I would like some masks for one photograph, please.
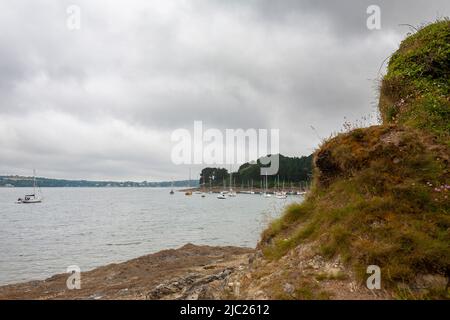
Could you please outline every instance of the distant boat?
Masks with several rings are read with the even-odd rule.
[[[173,195],[174,194],[173,185],[173,180],[171,183],[171,189],[170,194]]]
[[[236,195],[237,195],[235,191],[233,191],[233,185],[232,174],[232,170],[230,166],[230,187],[228,195],[230,197],[236,197]]]
[[[232,191],[230,191],[228,195],[230,197],[236,197],[237,193],[236,195],[236,192]]]
[[[217,199],[226,199],[226,197],[224,193],[220,193],[217,197]]]
[[[37,196],[36,188],[37,186],[35,174],[35,170],[33,170],[33,194],[29,194],[24,196],[24,198],[18,198],[17,203],[29,204],[36,203],[41,203],[43,199],[42,196],[38,195]]]
[[[191,168],[189,168],[189,176],[188,185],[188,189],[190,189],[191,173]],[[192,195],[192,191],[189,190],[185,192],[186,197],[187,196],[191,196]]]
[[[275,195],[276,198],[279,199],[286,199],[287,197],[286,193],[284,192],[277,192]]]
[[[268,193],[268,184],[267,177],[267,173],[266,171],[265,180],[265,188],[264,193],[261,194],[266,198],[272,197],[270,196],[272,195]]]

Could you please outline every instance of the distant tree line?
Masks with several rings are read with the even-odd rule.
[[[70,180],[36,177],[36,182],[39,187],[172,187],[185,187],[189,185],[192,187],[198,186],[198,180],[185,180],[177,181],[149,182],[145,181],[141,182],[125,181],[121,182],[113,181],[99,181],[77,180]],[[33,187],[33,177],[13,176],[0,176],[0,186],[7,187]]]
[[[305,185],[310,182],[312,175],[312,165],[313,155],[298,157],[287,157],[279,154],[279,170],[277,175],[267,177],[268,183],[268,187],[271,188],[284,183],[286,187],[293,186],[298,187],[301,185]],[[264,168],[259,158],[256,162],[251,163],[246,163],[240,166],[237,172],[232,172],[233,185],[238,187],[243,185],[248,188],[253,182],[253,186],[257,188],[262,187],[265,180],[265,176],[261,174],[261,168]],[[200,176],[199,184],[208,187],[209,185],[216,186],[230,185],[230,175],[228,170],[224,168],[219,168],[207,167],[202,170]]]

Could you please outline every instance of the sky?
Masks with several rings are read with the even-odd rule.
[[[450,15],[450,2],[446,0],[415,1],[405,0],[394,1],[232,0],[140,0],[116,1],[112,0],[60,1],[53,0],[15,1],[0,0],[0,175],[11,174],[30,175],[35,167],[39,176],[73,179],[156,181],[188,178],[189,166],[194,179],[202,166],[175,165],[170,158],[174,144],[170,136],[178,128],[193,130],[194,120],[202,121],[205,128],[230,129],[280,129],[280,153],[291,156],[310,155],[322,141],[342,129],[345,121],[365,126],[377,123],[378,86],[386,66],[384,62],[411,30],[406,24],[417,26]],[[380,30],[369,30],[366,22],[370,15],[365,11],[372,4],[380,6]],[[79,19],[74,19],[73,4],[79,9]]]

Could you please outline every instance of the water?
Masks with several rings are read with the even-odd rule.
[[[285,200],[264,197],[257,195],[242,195],[224,200],[218,200],[215,195],[207,195],[203,199],[199,194],[188,197],[181,192],[170,195],[168,189],[132,188],[49,188],[43,189],[44,202],[39,204],[15,204],[14,200],[31,191],[25,188],[0,188],[0,284],[5,284],[46,278],[57,273],[64,273],[69,265],[78,265],[83,272],[105,264],[123,261],[164,249],[179,247],[189,242],[196,244],[245,246],[254,247],[259,239],[261,231],[266,227],[269,220],[280,215],[284,206],[290,203],[301,201],[302,197],[292,196]]]

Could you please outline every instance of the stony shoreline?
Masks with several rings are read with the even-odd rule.
[[[272,299],[389,299],[390,295],[385,291],[371,292],[356,281],[353,273],[342,265],[338,259],[334,261],[326,261],[315,253],[311,244],[302,245],[292,251],[296,254],[286,256],[277,261],[266,260],[259,249],[244,248],[228,246],[222,247],[187,244],[177,249],[165,250],[120,263],[107,265],[81,273],[81,289],[69,290],[65,284],[70,274],[57,274],[45,280],[0,286],[0,300],[49,300],[53,299],[78,300],[170,300],[178,299],[189,300],[232,299],[256,300]],[[295,290],[298,285],[304,294],[298,295]],[[293,274],[286,279],[287,271]],[[325,279],[318,281],[318,275]],[[344,273],[349,276],[342,277]]]
[[[0,300],[8,299],[35,299],[39,300],[56,299],[130,299],[134,300],[149,299],[219,299],[226,290],[226,280],[234,271],[247,264],[255,250],[249,248],[200,246],[188,244],[180,248],[167,250],[147,255],[118,264],[111,264],[81,273],[81,288],[77,290],[67,290],[66,281],[70,274],[59,274],[42,281],[33,281],[8,285],[0,287]]]

